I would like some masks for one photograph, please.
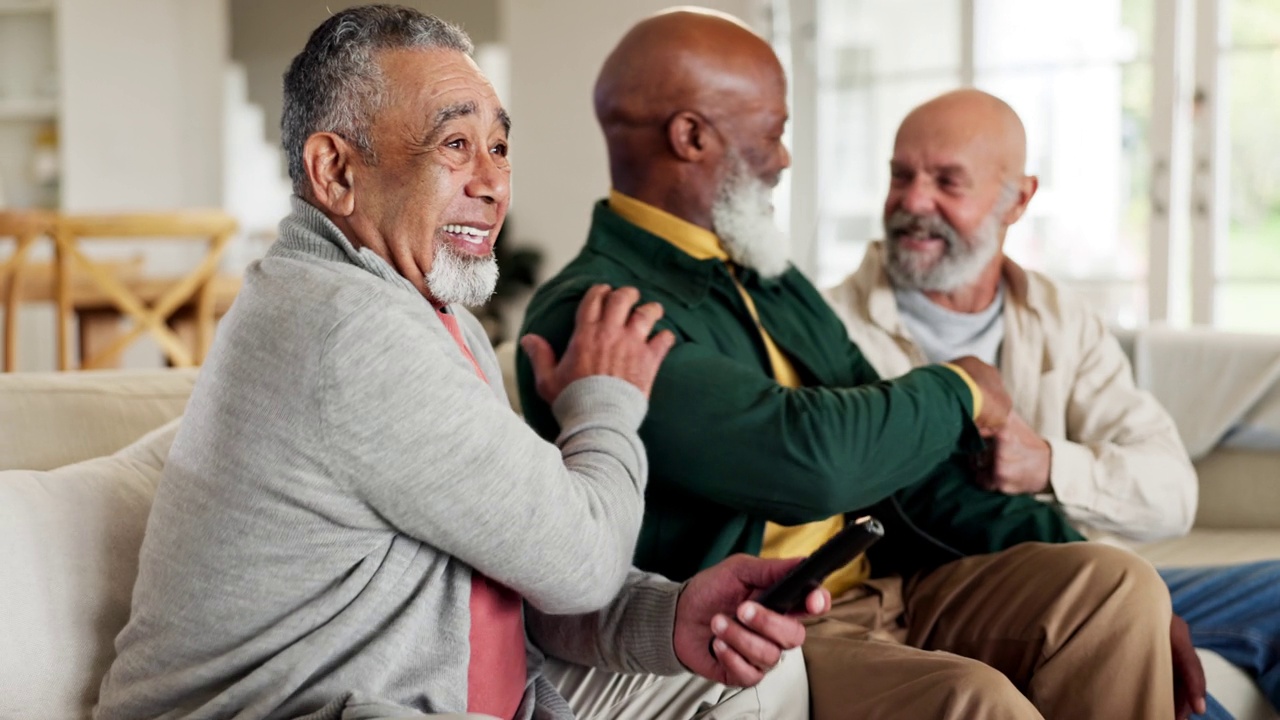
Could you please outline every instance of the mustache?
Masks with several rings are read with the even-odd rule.
[[[919,215],[900,209],[893,212],[891,216],[886,220],[885,225],[888,240],[892,242],[900,235],[907,234],[920,234],[937,237],[944,240],[949,250],[961,244],[960,234],[947,222],[938,215]]]

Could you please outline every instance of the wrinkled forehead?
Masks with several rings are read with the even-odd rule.
[[[895,165],[909,166],[921,170],[936,170],[940,168],[960,168],[973,175],[1002,177],[1008,173],[1013,160],[1007,141],[997,129],[967,122],[948,122],[935,116],[911,116],[903,123],[895,139],[892,161]]]
[[[380,52],[377,57],[383,77],[383,111],[401,112],[417,118],[426,126],[439,125],[461,118],[473,118],[487,125],[495,125],[508,132],[510,128],[510,118],[488,80],[470,57],[459,51],[444,49],[399,49]]]

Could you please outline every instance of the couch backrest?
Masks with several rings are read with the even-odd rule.
[[[1149,389],[1170,412],[1187,446],[1193,453],[1200,491],[1195,526],[1201,528],[1280,528],[1280,519],[1273,509],[1280,505],[1280,438],[1275,429],[1280,423],[1280,388],[1273,386],[1280,349],[1280,337],[1222,332],[1201,328],[1180,331],[1158,327],[1141,331],[1113,330],[1133,365],[1138,384]],[[1205,429],[1222,428],[1227,430],[1225,439]]]
[[[0,373],[0,470],[13,469],[46,470],[113,453],[152,430],[182,414],[198,371],[189,370],[96,371],[61,373]]]

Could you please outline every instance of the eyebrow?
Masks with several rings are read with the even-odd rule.
[[[966,168],[962,165],[956,164],[950,164],[946,165],[943,165],[936,168],[937,173],[949,173],[963,176],[967,174]]]
[[[941,165],[926,169],[926,171],[935,174],[952,174],[962,176],[967,176],[968,172],[965,166],[960,164],[953,163],[951,164]],[[911,163],[899,161],[895,159],[891,159],[889,163],[891,170],[909,170],[913,169]]]
[[[477,103],[473,101],[465,101],[443,107],[436,112],[431,130],[427,133],[428,145],[438,137],[446,124],[458,118],[477,114],[479,111]],[[497,120],[502,126],[505,133],[510,134],[511,123],[510,118],[505,109],[499,108],[497,115]]]

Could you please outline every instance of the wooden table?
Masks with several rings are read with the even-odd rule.
[[[81,360],[95,355],[108,346],[124,332],[123,314],[101,287],[79,274],[72,274],[71,298],[78,325],[79,355]],[[107,263],[125,286],[145,303],[154,303],[179,279],[145,275],[142,271],[142,258]],[[57,302],[53,266],[47,263],[29,263],[22,268],[20,285],[17,297],[20,303]],[[219,318],[227,312],[242,284],[240,276],[217,274],[211,280],[215,318]],[[194,302],[190,302],[178,309],[168,320],[169,325],[190,348],[195,346],[197,331]]]

